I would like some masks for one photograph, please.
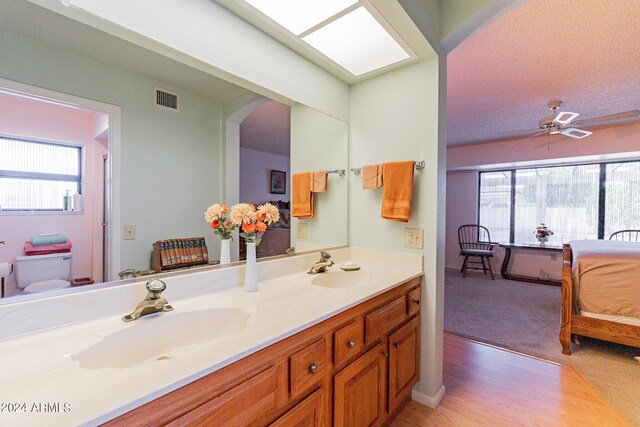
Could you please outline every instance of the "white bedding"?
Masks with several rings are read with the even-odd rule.
[[[580,314],[581,315],[586,317],[590,317],[614,322],[627,324],[636,326],[640,326],[640,319],[631,317],[604,314],[588,312],[581,309]]]

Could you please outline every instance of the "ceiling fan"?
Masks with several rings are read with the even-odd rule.
[[[538,132],[526,138],[530,138],[545,134],[551,135],[560,134],[577,139],[582,139],[592,134],[593,132],[578,128],[588,126],[598,126],[615,121],[629,119],[640,116],[640,110],[634,110],[583,120],[577,121],[579,113],[564,111],[558,111],[562,101],[558,100],[548,102],[547,105],[553,114],[543,118],[538,121],[538,129],[531,129]]]

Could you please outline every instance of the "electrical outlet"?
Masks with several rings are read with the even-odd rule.
[[[423,229],[405,228],[404,231],[404,248],[423,249]]]
[[[298,223],[297,234],[297,238],[302,239],[307,239],[308,237],[308,223],[304,223],[300,222]]]
[[[124,228],[124,240],[135,240],[136,238],[136,226],[134,225],[125,225]]]

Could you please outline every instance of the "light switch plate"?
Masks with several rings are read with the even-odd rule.
[[[134,225],[125,225],[124,228],[124,240],[135,240],[136,238],[136,226]]]
[[[413,228],[404,228],[404,247],[406,248],[419,249],[423,249],[423,229]]]
[[[298,223],[297,234],[297,238],[302,239],[307,239],[308,237],[308,225],[309,224],[300,222]]]

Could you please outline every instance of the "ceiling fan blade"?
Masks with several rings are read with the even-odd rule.
[[[553,123],[559,124],[562,125],[567,125],[577,118],[580,114],[579,113],[569,112],[561,112],[557,114],[557,116],[553,119]]]
[[[548,130],[542,130],[544,131],[537,132],[537,133],[526,137],[525,139],[527,139],[535,137],[548,133]]]
[[[640,116],[640,110],[636,110],[638,109],[604,116],[602,116],[590,119],[581,120],[574,125],[582,126],[594,126],[605,123],[611,121],[626,120],[635,118]]]
[[[511,147],[519,143],[520,141],[521,143],[523,139],[527,139],[535,137],[548,133],[548,131],[547,130],[543,130],[545,131],[538,132],[532,135],[530,135],[524,138],[517,140],[507,146],[510,147]]]
[[[575,128],[571,127],[573,128],[567,128],[560,131],[561,134],[577,139],[581,139],[586,137],[592,134],[592,132],[587,131],[580,129]]]
[[[506,135],[508,136],[525,134],[525,135],[533,132],[537,132],[541,130],[538,126],[537,128],[525,129],[515,131],[513,130],[500,132],[496,132],[495,135],[498,136]]]
[[[595,123],[599,123],[608,121],[626,119],[632,118],[640,116],[640,110],[632,110],[628,111],[605,116],[598,117],[590,120]]]

